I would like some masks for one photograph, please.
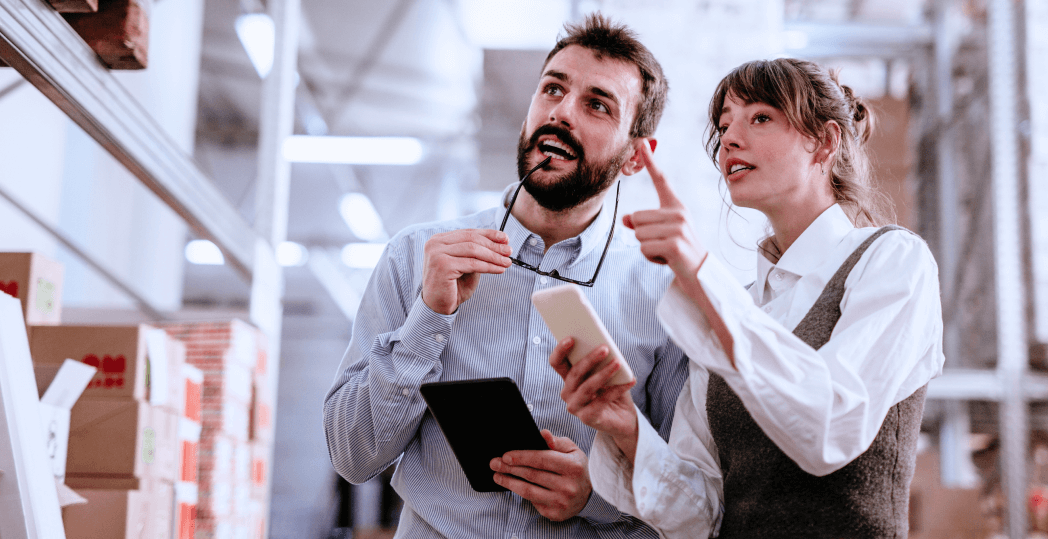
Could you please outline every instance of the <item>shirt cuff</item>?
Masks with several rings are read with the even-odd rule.
[[[399,330],[397,335],[402,346],[418,357],[436,360],[440,355],[450,339],[451,331],[451,326],[455,318],[456,314],[445,315],[434,312],[422,299],[420,294],[415,301],[403,325]]]
[[[636,510],[633,499],[632,488],[632,464],[618,448],[610,436],[598,431],[592,444],[589,459],[589,472],[594,491],[605,499],[620,511],[636,515]]]
[[[580,517],[597,524],[611,523],[617,521],[622,517],[622,513],[613,505],[598,494],[596,490],[593,490],[586,505],[578,515]]]
[[[661,486],[663,473],[662,464],[667,458],[668,446],[655,429],[645,421],[639,421],[639,428],[635,462],[641,465],[633,467],[632,488],[637,515],[642,518],[648,515],[656,506],[658,494],[661,490]]]

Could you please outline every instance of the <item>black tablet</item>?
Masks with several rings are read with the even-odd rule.
[[[490,461],[512,450],[547,450],[548,446],[541,434],[518,388],[511,378],[494,378],[421,384],[420,391],[436,421],[448,442],[473,489],[478,492],[494,492],[507,490],[494,482]]]

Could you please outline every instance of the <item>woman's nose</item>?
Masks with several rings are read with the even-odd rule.
[[[739,148],[741,143],[740,129],[730,125],[729,125],[720,136],[720,140],[722,147],[731,148]]]

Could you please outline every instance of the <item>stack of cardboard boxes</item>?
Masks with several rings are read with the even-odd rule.
[[[186,361],[203,371],[203,384],[199,454],[199,493],[196,518],[197,538],[227,537],[264,538],[268,504],[270,457],[272,446],[272,415],[275,385],[268,372],[266,341],[256,328],[238,320],[223,322],[165,324],[163,329],[186,345]]]
[[[243,322],[120,326],[61,326],[61,265],[38,254],[0,252],[0,290],[21,299],[37,380],[50,381],[67,358],[96,367],[96,373],[71,411],[65,483],[86,500],[84,504],[66,506],[62,511],[67,538],[115,538],[184,539],[216,537],[263,538],[268,505],[269,465],[272,446],[272,416],[275,382],[268,376],[265,339],[259,331]]]
[[[174,531],[175,485],[183,474],[193,475],[180,467],[193,459],[183,457],[182,438],[192,437],[192,428],[183,426],[186,413],[194,408],[193,393],[184,387],[200,374],[184,364],[185,347],[158,329],[143,324],[131,326],[37,326],[31,330],[30,349],[38,370],[60,365],[67,357],[97,367],[98,371],[72,410],[66,476],[66,484],[88,500],[88,504],[68,507],[64,515],[67,536],[71,538],[104,536],[170,538]]]

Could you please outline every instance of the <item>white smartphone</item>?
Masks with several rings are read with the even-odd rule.
[[[602,343],[610,349],[609,357],[622,366],[609,382],[610,386],[632,382],[634,378],[632,371],[594,309],[580,288],[572,283],[535,292],[531,299],[558,342],[572,336],[576,341],[568,357],[569,362],[573,365]]]

